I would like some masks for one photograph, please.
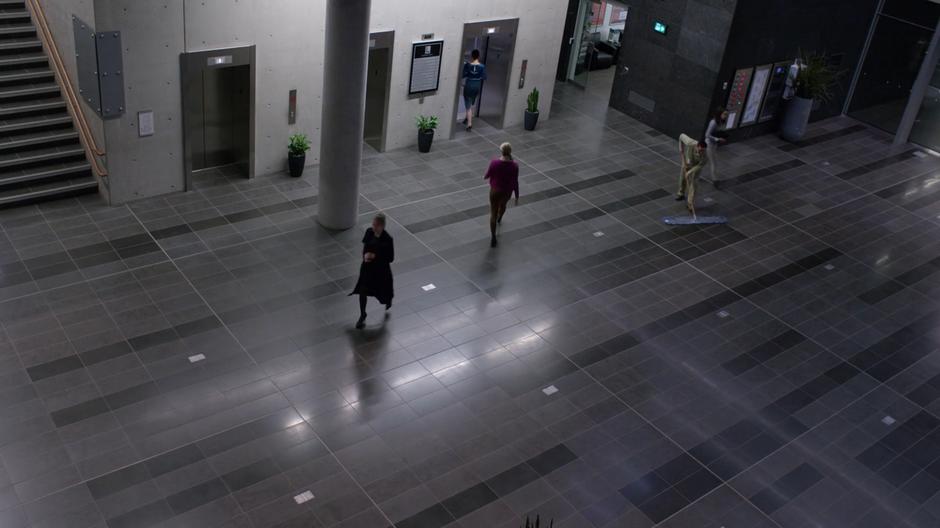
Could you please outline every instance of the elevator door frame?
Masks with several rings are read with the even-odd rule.
[[[385,86],[385,96],[378,152],[386,152],[388,132],[388,117],[390,108],[391,98],[390,100],[392,75],[395,59],[394,38],[395,30],[389,30],[387,31],[378,31],[370,33],[370,45],[369,52],[375,49],[388,49],[388,68],[386,73]]]
[[[454,138],[460,122],[456,117],[458,113],[463,92],[462,85],[462,76],[464,61],[464,43],[468,38],[475,36],[488,37],[487,28],[496,27],[498,33],[509,33],[513,35],[511,48],[508,52],[507,60],[509,65],[506,75],[506,92],[503,97],[500,123],[493,123],[487,120],[487,123],[499,129],[504,128],[506,120],[506,111],[512,86],[513,67],[518,36],[518,18],[465,22],[458,52],[457,92],[453,102],[452,121],[449,137]],[[485,81],[477,102],[477,108],[481,108],[483,98],[486,91],[486,83]]]
[[[192,102],[203,97],[203,72],[208,70],[244,66],[249,66],[249,108],[247,168],[249,179],[255,177],[255,135],[256,111],[255,107],[256,93],[256,79],[255,46],[248,46],[187,53],[180,54],[181,69],[184,163],[185,191],[192,190],[194,141],[197,135],[205,131],[198,126],[202,121],[193,119],[191,113],[195,111]]]

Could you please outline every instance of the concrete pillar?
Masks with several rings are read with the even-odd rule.
[[[318,198],[319,211],[318,220],[322,226],[332,229],[348,229],[356,225],[361,165],[369,42],[370,0],[327,0],[323,86],[320,166]]]

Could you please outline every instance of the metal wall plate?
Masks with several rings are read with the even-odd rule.
[[[75,41],[75,49],[80,95],[83,101],[97,114],[101,115],[100,88],[99,89],[96,35],[93,28],[73,15],[73,33]]]
[[[96,33],[92,27],[73,15],[73,32],[75,40],[76,60],[81,98],[94,112],[104,118],[113,118],[122,115],[125,109],[121,39],[120,32],[114,31]]]
[[[123,114],[125,105],[124,94],[121,36],[117,30],[97,33],[97,58],[100,95],[101,114],[103,118],[110,118],[117,117]]]

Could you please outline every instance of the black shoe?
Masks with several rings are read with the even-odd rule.
[[[675,201],[682,201],[686,199],[685,195],[679,194],[675,196]]]
[[[717,180],[713,182],[713,185],[714,189],[719,190],[721,189],[722,185],[723,184],[719,181]]]
[[[392,306],[392,302],[390,301],[385,305],[386,309],[386,310],[390,310]]]
[[[492,248],[496,248],[498,246],[498,242],[496,238],[494,237],[492,238],[491,239],[491,243],[490,247]]]
[[[365,314],[361,315],[361,316],[356,324],[355,328],[358,329],[363,329],[365,326],[365,322],[366,316]]]
[[[462,119],[462,124],[466,125],[468,121],[466,118],[463,121]]]
[[[466,128],[467,133],[472,131],[472,125],[468,125]]]

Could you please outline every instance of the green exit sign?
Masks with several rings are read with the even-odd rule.
[[[668,26],[664,23],[659,21],[655,21],[654,24],[653,28],[655,32],[662,34],[666,34],[667,32]]]

